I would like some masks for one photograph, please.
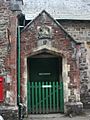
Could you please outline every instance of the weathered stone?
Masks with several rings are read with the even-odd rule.
[[[90,25],[89,21],[82,21],[84,22],[78,21],[69,21],[71,20],[67,21],[60,20],[60,22],[68,33],[72,36],[75,40],[83,42],[81,41],[85,42],[83,41],[89,41],[90,39],[90,37],[88,33],[89,33],[89,29]],[[78,26],[78,27],[77,28],[77,26]],[[88,36],[88,37],[87,38],[87,36]]]
[[[16,72],[17,67],[15,67],[15,64],[17,60],[16,59],[17,53],[16,55],[16,49],[17,33],[17,15],[18,13],[13,12],[12,14],[12,12],[9,8],[9,4],[3,0],[0,0],[0,77],[1,75],[4,79],[3,83],[4,82],[3,86],[4,92],[3,91],[4,100],[2,101],[0,101],[0,115],[2,115],[3,116],[5,120],[11,120],[15,119],[18,120],[18,108],[16,108],[17,102],[17,84],[16,86],[17,76]],[[10,75],[11,81],[8,83],[10,85],[7,85],[7,82],[6,84],[9,75]],[[16,45],[15,46],[15,49],[14,46],[12,50],[11,52],[11,43],[12,41],[12,46]],[[8,34],[7,27],[10,30],[11,34]],[[8,47],[10,46],[10,51],[8,51]],[[13,53],[15,53],[14,56],[12,53],[13,50]],[[14,68],[10,67],[13,66],[14,66]],[[13,104],[13,108],[12,106]]]
[[[7,106],[8,107],[4,106],[1,106],[0,109],[0,114],[4,119],[5,120],[11,120],[16,119],[14,120],[19,120],[18,115],[18,110],[16,109],[15,111],[15,107],[11,107]]]
[[[68,116],[72,115],[71,116],[75,115],[79,115],[83,113],[83,104],[80,102],[75,103],[77,102],[68,102],[70,103],[66,103],[66,115],[70,115]]]
[[[53,19],[49,16],[44,13],[42,13],[42,15],[38,17],[29,24],[25,26],[21,33],[21,63],[21,85],[21,98],[22,102],[26,104],[27,102],[27,95],[26,91],[27,87],[26,85],[27,81],[27,76],[25,72],[27,64],[25,61],[30,55],[34,54],[38,54],[46,52],[50,52],[51,54],[55,54],[56,56],[60,56],[64,59],[65,58],[66,63],[64,63],[65,68],[63,74],[66,78],[65,79],[67,80],[65,84],[67,88],[66,94],[64,95],[68,94],[67,100],[69,101],[70,100],[75,102],[77,99],[78,94],[77,93],[81,92],[81,100],[85,105],[85,103],[89,103],[90,95],[90,85],[89,87],[90,79],[89,81],[90,76],[90,72],[89,68],[90,62],[89,58],[87,64],[87,54],[90,54],[90,52],[87,53],[87,51],[86,47],[84,43],[80,44],[80,42],[90,41],[90,22],[88,21],[82,21],[60,20],[60,24]],[[9,9],[10,7],[10,0],[7,5],[4,0],[1,0],[0,3],[0,75],[1,75],[5,78],[4,85],[4,92],[5,90],[4,97],[4,101],[0,104],[3,105],[9,105],[9,106],[18,104],[17,103],[17,35],[18,19],[16,10],[20,10],[18,4],[16,4],[15,0],[14,0],[14,5],[11,6],[13,11],[13,12]],[[12,114],[6,112],[6,116],[7,118],[11,116],[12,118]],[[10,113],[14,114],[12,108]],[[10,34],[8,33],[7,28],[9,29]],[[40,29],[43,25],[44,27],[45,28],[41,29]],[[7,81],[8,81],[10,85],[7,85]],[[6,93],[10,93],[10,97],[8,94]],[[10,116],[7,116],[7,114],[10,114]],[[45,29],[48,28],[50,29]],[[72,85],[70,84],[73,83]]]
[[[25,72],[24,74],[26,68],[25,57],[29,57],[33,55],[31,54],[37,55],[41,53],[44,55],[44,53],[48,53],[57,55],[59,58],[61,55],[63,59],[63,55],[67,60],[66,66],[70,66],[70,67],[66,69],[69,69],[65,71],[70,74],[67,75],[70,81],[64,84],[67,84],[67,91],[65,91],[63,92],[69,93],[70,90],[70,94],[67,94],[67,101],[71,100],[72,102],[75,101],[77,102],[77,98],[79,100],[75,94],[75,89],[77,92],[78,87],[77,83],[80,81],[79,76],[79,68],[76,64],[77,60],[76,62],[77,48],[77,43],[71,38],[70,37],[59,24],[52,19],[44,10],[34,21],[23,29],[21,33],[21,80],[22,84],[21,91],[23,91],[23,94],[21,94],[21,98],[23,102],[23,104],[26,103],[27,99],[26,92],[26,81]],[[38,29],[37,28],[44,25],[50,27],[52,32],[51,35],[52,35],[51,37],[47,35],[45,34],[48,33],[46,29],[42,30],[41,31],[40,35],[37,40]],[[45,24],[43,21],[42,23],[43,12],[45,15],[43,16],[47,19],[45,19]],[[43,44],[43,41],[46,40],[47,40],[47,42],[45,41],[45,44]],[[33,30],[31,29],[32,27],[33,25]],[[65,80],[69,80],[67,79],[65,78]],[[25,100],[22,99],[26,98],[25,99]],[[62,67],[64,66],[63,64]],[[26,75],[27,77],[27,72]],[[52,23],[53,21],[53,25]],[[38,42],[40,41],[40,43]],[[64,89],[66,89],[65,87]],[[66,37],[67,36],[69,37]],[[38,44],[39,43],[39,46]],[[64,77],[63,78],[64,80]]]

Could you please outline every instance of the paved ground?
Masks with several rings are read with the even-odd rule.
[[[88,113],[78,116],[74,116],[71,118],[67,116],[67,117],[63,114],[57,113],[59,114],[43,114],[33,115],[29,115],[28,118],[23,119],[26,120],[90,120],[90,112],[86,112]]]

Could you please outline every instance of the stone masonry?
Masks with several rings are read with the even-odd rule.
[[[26,92],[26,87],[25,89],[27,79],[25,78],[28,78],[24,76],[27,76],[26,69],[26,65],[27,67],[25,59],[29,57],[33,54],[36,54],[43,53],[43,50],[47,52],[47,51],[51,53],[55,52],[59,55],[60,56],[65,57],[67,60],[67,64],[65,65],[70,66],[70,68],[68,72],[67,70],[68,74],[67,78],[68,76],[67,82],[68,80],[67,88],[68,86],[66,93],[67,91],[67,94],[68,100],[64,102],[80,102],[80,95],[79,97],[80,90],[79,86],[80,82],[80,76],[79,78],[80,72],[80,70],[77,63],[78,63],[76,58],[78,50],[77,47],[80,46],[77,42],[73,40],[63,28],[62,26],[55,21],[54,20],[49,14],[44,11],[30,23],[22,30],[21,35],[21,74],[21,84],[22,82],[21,89],[22,87],[21,91],[23,91],[21,96],[23,104],[25,104],[27,99]],[[45,31],[47,27],[51,29],[49,34],[45,34],[48,32],[45,32],[39,33],[39,28],[43,30],[40,31]],[[55,51],[60,51],[58,52]],[[27,108],[27,105],[26,106]]]
[[[81,21],[77,20],[79,21],[74,20],[70,21],[72,20],[65,20],[67,21],[62,20],[58,21],[61,23],[64,28],[77,42],[81,42],[88,41],[90,40],[90,22],[88,21],[82,21],[84,20]]]
[[[21,100],[23,104],[24,104],[26,108],[26,113],[27,111],[27,67],[26,59],[32,55],[36,55],[43,52],[44,51],[48,53],[57,55],[62,57],[64,62],[63,64],[64,72],[63,70],[64,82],[64,94],[65,92],[64,101],[64,106],[65,106],[67,102],[83,102],[84,106],[87,105],[86,107],[90,105],[90,54],[90,23],[87,19],[87,21],[75,20],[58,20],[58,22],[51,17],[47,12],[43,11],[43,12],[27,25],[25,26],[21,33],[21,77]],[[0,76],[4,78],[4,88],[3,92],[4,100],[0,102],[0,114],[6,119],[4,120],[9,120],[18,119],[18,115],[17,96],[17,27],[19,26],[18,17],[17,17],[21,12],[17,3],[16,0],[13,0],[13,2],[4,0],[0,0]],[[18,4],[20,1],[18,0]]]
[[[90,70],[89,66],[90,62],[89,57],[90,48],[86,46],[89,46],[90,36],[90,32],[89,28],[90,30],[90,25],[89,21],[64,21],[60,20],[62,21],[59,21],[63,26],[68,33],[78,42],[81,42],[82,43],[80,49],[81,50],[78,50],[79,59],[80,75],[80,88],[81,100],[84,104],[86,107],[84,108],[88,108],[90,107],[89,103],[90,104],[90,79],[89,68]]]
[[[3,116],[5,120],[9,120],[18,119],[18,115],[17,98],[17,64],[16,66],[17,58],[16,44],[17,40],[17,24],[18,26],[17,16],[18,12],[14,11],[11,11],[9,2],[7,2],[7,3],[2,0],[0,0],[0,77],[1,75],[4,79],[4,84],[3,88],[4,88],[3,92],[4,100],[2,101],[0,101],[0,115],[2,115]]]

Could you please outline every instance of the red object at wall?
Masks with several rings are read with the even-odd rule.
[[[4,78],[2,77],[0,77],[0,101],[1,103],[4,99]]]

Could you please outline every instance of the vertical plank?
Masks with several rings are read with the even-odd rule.
[[[49,91],[49,95],[50,99],[49,98],[50,102],[50,113],[52,110],[52,94],[51,93],[52,85]],[[48,83],[51,85],[51,82]]]
[[[53,82],[53,110],[55,113],[55,82]]]
[[[63,82],[60,82],[60,112],[64,112],[64,105],[63,92]]]
[[[46,102],[46,113],[48,113],[48,86],[46,89],[46,98],[45,96]],[[46,82],[46,85],[48,85],[48,82]]]
[[[32,82],[32,113],[34,113],[34,96],[35,98],[34,93],[34,82]]]
[[[28,80],[27,85],[27,90],[28,102],[27,101],[28,109],[28,113],[30,113],[30,109],[31,111],[30,106],[30,82]]]
[[[42,103],[41,98],[41,82],[39,82],[39,113],[41,113],[41,101]]]
[[[44,96],[45,92],[44,94],[44,88],[42,87],[42,98],[43,104],[42,105],[43,113],[45,113],[45,94]],[[44,85],[44,82],[42,82],[42,86]]]
[[[57,113],[59,109],[59,102],[58,95],[59,97],[58,90],[59,90],[58,86],[58,82],[56,82],[56,103]]]
[[[35,97],[34,95],[35,99],[35,103],[36,113],[38,113],[38,104],[37,95],[38,97],[37,92],[37,88],[38,86],[36,81],[35,83]]]

